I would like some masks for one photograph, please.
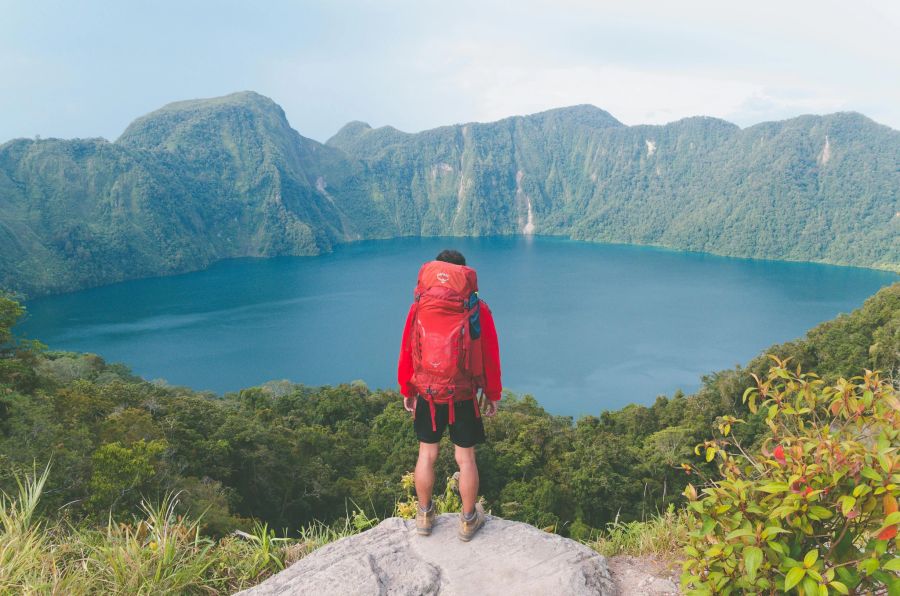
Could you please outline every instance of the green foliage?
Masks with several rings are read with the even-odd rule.
[[[114,144],[101,139],[12,140],[0,146],[0,285],[36,296],[129,279],[201,269],[220,259],[244,256],[313,255],[328,251],[337,243],[365,239],[423,235],[488,235],[521,233],[532,215],[535,232],[594,241],[643,244],[737,256],[826,262],[893,269],[900,267],[896,198],[900,180],[900,133],[853,113],[801,117],[742,129],[714,118],[689,118],[661,126],[624,126],[603,110],[590,106],[577,106],[489,123],[449,126],[414,134],[352,122],[323,146],[294,132],[279,105],[249,91],[218,98],[173,103],[134,121]]]
[[[313,550],[328,543],[353,535],[371,528],[378,522],[378,518],[368,516],[362,509],[356,509],[350,515],[330,524],[319,521],[314,521],[300,528],[297,541],[292,546],[285,549],[285,566],[301,558]]]
[[[92,474],[89,485],[91,505],[100,510],[131,511],[140,500],[140,495],[154,493],[152,483],[157,477],[161,464],[161,458],[168,444],[163,440],[155,440],[148,443],[141,439],[128,446],[124,446],[117,442],[104,444],[95,451],[92,457]]]
[[[163,499],[157,507],[144,502],[140,505],[145,517],[135,524],[121,524],[110,520],[105,533],[95,535],[95,539],[87,543],[85,565],[87,574],[105,593],[120,594],[198,592],[214,583],[209,572],[214,562],[213,543],[200,535],[197,522],[186,522],[176,516],[175,509],[177,502],[171,495]]]
[[[358,511],[341,525],[327,526],[318,522],[299,529],[299,540],[276,537],[266,524],[254,523],[251,532],[238,532],[215,541],[200,534],[200,520],[187,518],[178,514],[178,495],[166,494],[157,505],[145,501],[140,504],[139,514],[126,523],[110,518],[101,530],[49,519],[39,521],[37,511],[45,492],[50,470],[48,466],[40,475],[33,473],[24,478],[17,477],[17,493],[0,497],[0,593],[107,594],[231,593],[254,585],[327,542],[367,529],[376,522]]]
[[[253,555],[247,563],[249,567],[249,576],[260,577],[268,572],[284,570],[283,554],[277,545],[288,542],[287,538],[277,537],[274,531],[266,523],[255,522],[250,533],[237,531],[234,533],[249,541],[253,546]]]
[[[633,556],[651,556],[660,561],[672,561],[680,558],[683,545],[686,541],[691,515],[684,509],[675,510],[674,503],[663,513],[652,517],[645,521],[622,522],[617,520],[611,523],[594,539],[588,541],[587,545],[606,556],[628,555]]]
[[[361,503],[372,518],[391,516],[398,501],[411,498],[399,482],[415,460],[418,446],[410,420],[395,392],[373,391],[360,384],[314,388],[288,383],[270,383],[218,398],[185,388],[160,386],[139,379],[120,365],[111,365],[94,355],[19,349],[9,359],[34,379],[28,388],[0,378],[0,489],[16,491],[15,475],[29,474],[34,462],[53,462],[43,503],[46,509],[89,524],[105,523],[111,511],[118,517],[141,514],[141,498],[157,500],[167,493],[179,493],[179,514],[199,518],[203,534],[217,538],[251,526],[253,518],[276,528],[296,529],[319,520],[328,528],[348,518],[348,503]],[[692,478],[679,465],[721,415],[747,419],[731,431],[749,448],[760,444],[769,431],[762,415],[746,417],[741,399],[751,373],[764,377],[772,361],[758,357],[746,367],[708,375],[697,395],[661,397],[652,406],[632,406],[575,421],[547,413],[533,397],[507,394],[501,402],[501,415],[485,421],[488,440],[478,451],[482,496],[493,513],[587,539],[612,522],[648,521],[673,503],[680,504],[682,491]],[[899,367],[892,337],[900,312],[899,283],[878,293],[857,311],[811,330],[807,339],[772,348],[771,352],[817,368],[830,383],[846,373],[838,354],[854,354],[855,362],[872,370],[880,362]],[[448,444],[436,463],[437,478],[451,478],[457,467]],[[715,463],[702,463],[703,474],[713,474]],[[442,482],[436,494],[448,490]]]
[[[761,412],[771,433],[757,453],[748,452],[730,431],[744,421],[726,415],[718,424],[723,438],[697,445],[697,453],[717,462],[720,476],[698,491],[690,484],[685,491],[693,517],[681,585],[692,593],[787,592],[795,590],[800,594],[855,593],[887,588],[892,594],[900,589],[897,529],[900,525],[897,500],[900,495],[900,402],[896,388],[872,372],[827,386],[816,374],[787,369],[787,362],[773,357],[774,366],[743,394],[752,415]]]
[[[13,338],[12,332],[12,328],[24,313],[24,307],[18,302],[4,293],[0,293],[0,356],[7,354],[10,349]]]
[[[17,390],[30,391],[34,389],[36,380],[36,375],[33,369],[36,361],[36,353],[45,347],[38,342],[19,339],[14,337],[12,330],[13,326],[25,315],[25,308],[11,295],[0,290],[0,383],[6,383]],[[2,405],[0,405],[0,415],[2,415]]]
[[[0,496],[0,593],[24,593],[30,588],[44,588],[50,585],[66,585],[59,577],[59,572],[44,554],[51,549],[51,533],[35,518],[40,497],[48,478],[49,467],[39,476],[35,474],[29,478],[23,479],[16,477],[17,491],[12,495],[4,493]]]
[[[448,478],[444,492],[438,495],[433,495],[432,501],[436,514],[461,512],[462,504],[458,489],[458,473]],[[410,472],[403,475],[401,479],[401,486],[405,493],[403,497],[397,501],[394,510],[394,515],[406,519],[413,519],[417,516],[418,501],[414,493],[415,485],[414,474]]]

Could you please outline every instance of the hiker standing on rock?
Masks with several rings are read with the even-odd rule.
[[[482,407],[486,416],[494,416],[502,388],[497,334],[490,309],[478,296],[477,276],[474,269],[467,267],[464,256],[456,250],[444,250],[434,260],[423,265],[419,273],[414,302],[410,309],[403,334],[398,369],[398,379],[406,410],[413,413],[414,424],[420,447],[415,472],[415,483],[418,502],[416,525],[418,535],[430,535],[433,526],[434,506],[432,499],[434,480],[434,465],[439,453],[439,442],[445,429],[449,424],[449,436],[455,447],[455,456],[459,469],[459,490],[463,508],[460,514],[459,539],[469,541],[485,522],[485,512],[477,500],[479,481],[474,445],[485,442],[485,432],[480,413]]]

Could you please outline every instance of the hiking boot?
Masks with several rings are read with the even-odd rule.
[[[466,520],[463,512],[460,512],[460,521],[458,535],[459,539],[466,542],[470,541],[476,533],[485,523],[486,519],[484,510],[480,502],[475,505],[474,517],[470,520]]]
[[[435,510],[434,503],[432,502],[428,510],[424,512],[421,508],[417,507],[416,524],[416,531],[418,535],[426,536],[431,534],[434,522]]]

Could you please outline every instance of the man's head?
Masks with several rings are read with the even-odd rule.
[[[450,249],[445,249],[437,255],[435,260],[465,266],[466,264],[466,258],[458,251]]]

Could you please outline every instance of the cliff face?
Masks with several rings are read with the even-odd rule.
[[[558,234],[588,240],[650,244],[737,256],[818,261],[898,269],[900,260],[900,133],[853,113],[803,117],[742,129],[715,118],[690,118],[662,126],[625,126],[599,107],[577,106],[493,122],[449,126],[414,134],[358,122],[348,124],[324,145],[293,131],[280,107],[268,98],[245,91],[220,98],[176,102],[134,121],[118,140],[14,140],[0,146],[0,286],[35,296],[139,277],[197,270],[219,259],[243,256],[316,255],[346,241],[412,235]]]
[[[290,127],[280,106],[255,93],[240,93],[221,98],[174,103],[135,121],[114,144],[103,140],[15,140],[0,146],[0,286],[25,292],[31,296],[83,288],[127,279],[197,270],[219,259],[244,256],[313,255],[330,250],[335,243],[382,235],[386,224],[380,220],[357,180],[361,167],[339,151],[303,137]]]
[[[461,542],[456,536],[458,515],[446,514],[437,517],[433,533],[426,537],[415,535],[415,521],[390,518],[370,530],[325,546],[257,586],[240,594],[258,596],[273,594],[361,595],[382,594],[503,595],[515,594],[532,595],[563,594],[572,595],[599,595],[615,593],[605,558],[581,544],[522,523],[491,517],[470,543]]]
[[[656,245],[735,256],[816,261],[893,268],[900,267],[900,143],[900,133],[853,113],[803,117],[741,129],[725,121],[701,117],[684,119],[664,126],[625,126],[598,108],[579,106],[491,123],[451,126],[411,135],[387,127],[376,129],[354,122],[328,142],[364,164],[370,187],[381,199],[397,231],[404,234],[459,234],[536,233],[568,235],[576,239]]]

